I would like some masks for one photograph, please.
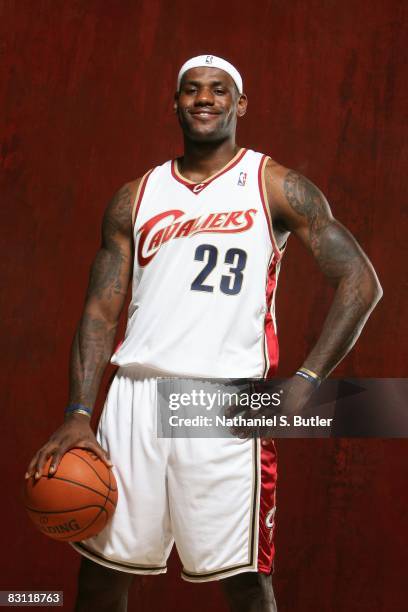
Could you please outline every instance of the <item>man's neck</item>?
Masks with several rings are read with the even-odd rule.
[[[191,181],[198,182],[202,181],[216,173],[224,167],[236,154],[241,148],[232,140],[227,140],[220,143],[202,143],[192,142],[185,139],[184,146],[184,156],[178,162],[178,169],[183,176]]]

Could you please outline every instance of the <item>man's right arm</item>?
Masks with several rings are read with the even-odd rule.
[[[103,374],[112,353],[114,341],[120,316],[125,300],[132,273],[133,260],[132,209],[140,179],[125,185],[115,195],[105,210],[102,225],[102,236],[101,245],[92,264],[83,312],[73,340],[70,358],[70,383],[69,402],[81,404],[92,410],[94,406]],[[33,456],[26,473],[26,478],[33,476],[40,479],[46,461],[51,457],[50,473],[55,472],[64,453],[74,447],[88,448],[94,452],[107,464],[111,463],[104,450],[100,447],[90,426],[90,420],[88,416],[76,412],[66,416],[63,423],[40,450]]]

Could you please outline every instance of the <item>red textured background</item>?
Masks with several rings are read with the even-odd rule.
[[[181,139],[171,108],[176,71],[183,60],[198,53],[209,52],[227,57],[241,68],[250,107],[239,128],[239,144],[269,153],[275,159],[306,174],[325,191],[338,218],[351,229],[370,256],[383,284],[385,296],[352,353],[335,374],[359,377],[401,377],[407,374],[407,325],[404,304],[407,216],[407,140],[405,115],[408,105],[404,57],[406,53],[408,6],[403,0],[342,2],[307,0],[257,0],[254,4],[225,1],[188,2],[159,0],[0,0],[0,20],[1,312],[6,332],[2,334],[1,365],[2,532],[0,589],[64,589],[67,610],[72,609],[79,558],[68,546],[49,541],[31,527],[19,500],[19,489],[28,459],[58,425],[67,396],[68,351],[83,303],[89,267],[99,242],[100,221],[105,204],[117,187],[181,151]],[[275,587],[281,612],[347,611],[394,612],[403,608],[404,521],[406,510],[406,441],[288,440],[278,443],[280,459]],[[278,320],[281,342],[281,374],[286,375],[299,365],[317,336],[331,295],[310,257],[291,238],[278,289]],[[141,605],[135,607],[137,588],[132,591],[130,610],[226,610],[216,584],[192,585],[178,579],[178,561],[174,556],[168,576],[144,579],[140,588]],[[103,402],[104,384],[98,406]]]

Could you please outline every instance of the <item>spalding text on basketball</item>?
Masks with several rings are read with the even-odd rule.
[[[41,531],[47,533],[51,533],[55,534],[56,533],[60,534],[79,530],[81,527],[75,519],[69,521],[59,525],[52,525],[54,526],[46,525],[41,525]]]

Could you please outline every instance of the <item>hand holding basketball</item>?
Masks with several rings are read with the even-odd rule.
[[[50,460],[48,467],[49,476],[55,473],[62,458],[65,453],[72,448],[80,448],[92,450],[105,464],[109,468],[113,466],[104,449],[98,444],[95,435],[90,426],[90,422],[89,417],[81,414],[73,414],[65,418],[64,422],[34,456],[29,464],[25,477],[27,479],[33,476],[37,480],[42,476],[46,462]]]
[[[118,492],[114,474],[96,454],[88,450],[74,448],[65,453],[54,475],[48,477],[47,473],[39,479],[26,479],[23,494],[25,507],[32,521],[41,532],[50,537],[62,541],[79,541],[96,535],[105,527],[115,511],[118,497]]]

